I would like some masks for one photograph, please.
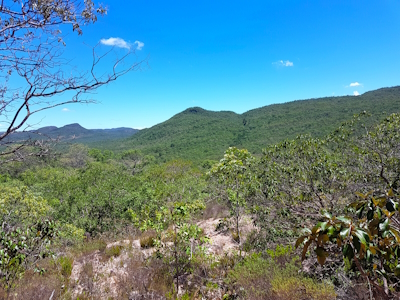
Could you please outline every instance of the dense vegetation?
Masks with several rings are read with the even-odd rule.
[[[112,298],[130,299],[135,295],[146,298],[217,299],[385,299],[399,297],[400,267],[398,261],[400,245],[399,193],[400,171],[400,114],[391,114],[376,125],[376,116],[360,113],[324,137],[302,135],[266,147],[260,156],[252,156],[248,150],[229,147],[220,161],[205,169],[200,169],[190,161],[174,160],[158,164],[154,157],[133,149],[117,153],[108,150],[90,149],[82,145],[72,145],[67,153],[5,164],[1,164],[0,209],[1,220],[0,249],[1,297],[21,299],[55,298],[60,299]],[[100,261],[119,261],[125,273],[108,288],[96,286],[96,282],[107,281],[98,271]],[[217,235],[234,244],[229,250],[213,251],[211,241]],[[206,233],[203,224],[218,219],[214,233]],[[253,231],[249,231],[246,219],[251,220]],[[135,240],[139,241],[139,248],[132,248]]]
[[[371,91],[357,97],[353,96],[331,97],[298,101],[288,103],[271,105],[252,110],[240,115],[235,113],[226,111],[218,112],[209,111],[196,107],[187,109],[168,120],[151,128],[142,130],[136,134],[128,141],[121,142],[118,147],[109,145],[107,149],[113,150],[134,148],[153,156],[159,161],[166,161],[176,158],[186,159],[199,163],[205,160],[218,160],[229,146],[247,149],[253,153],[259,155],[265,146],[274,144],[286,139],[291,139],[300,134],[310,134],[315,137],[322,137],[338,127],[343,122],[349,119],[355,114],[365,111],[372,113],[371,122],[376,122],[391,113],[400,111],[400,87],[393,87]]]
[[[57,140],[57,149],[65,149],[72,143],[82,143],[91,147],[102,147],[104,143],[107,145],[111,145],[119,140],[128,138],[140,130],[129,128],[97,129],[87,129],[75,123],[76,124],[71,124],[58,128],[54,126],[50,126],[39,128],[36,130],[31,130],[20,132],[16,132],[10,135],[7,139],[8,141],[19,142],[31,139],[33,140],[40,139],[50,139]]]

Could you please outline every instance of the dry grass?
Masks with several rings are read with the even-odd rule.
[[[133,255],[130,259],[126,261],[125,275],[118,278],[118,299],[165,299],[164,295],[168,289],[168,283],[165,281],[161,266],[158,264],[146,262],[141,257],[141,255]]]
[[[8,295],[4,290],[0,290],[0,299],[22,299],[26,300],[49,299],[53,293],[53,299],[59,299],[61,294],[63,296],[68,286],[68,280],[62,275],[62,268],[60,264],[51,259],[45,259],[36,267],[45,269],[46,270],[42,275],[31,270],[26,271],[23,277],[17,282],[15,287],[11,290],[10,290]]]
[[[207,203],[206,208],[203,212],[201,219],[205,220],[208,219],[224,218],[228,218],[230,215],[229,210],[226,205],[224,205],[215,200],[214,200]]]
[[[154,247],[154,240],[156,237],[156,232],[151,230],[143,232],[140,238],[140,247],[146,249]]]
[[[124,246],[120,245],[115,245],[111,247],[105,249],[105,256],[108,258],[121,256],[121,252],[124,248]]]

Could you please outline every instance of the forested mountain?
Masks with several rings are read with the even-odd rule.
[[[271,105],[252,110],[242,114],[227,111],[215,112],[196,107],[190,108],[176,115],[164,122],[147,129],[142,130],[118,146],[121,149],[135,148],[162,160],[181,158],[199,161],[206,159],[219,159],[227,147],[234,146],[249,149],[253,154],[261,153],[262,148],[285,139],[290,139],[300,134],[309,134],[313,136],[320,137],[335,129],[343,122],[350,119],[354,114],[366,111],[372,115],[372,120],[377,121],[391,113],[400,111],[400,86],[384,88],[365,93],[360,96],[353,96],[331,97],[294,101],[288,103]]]
[[[76,123],[61,127],[51,126],[42,127],[36,130],[32,130],[23,132],[16,132],[9,136],[11,140],[16,141],[29,139],[46,139],[50,138],[59,140],[60,145],[74,143],[80,143],[95,147],[101,146],[104,143],[108,143],[129,137],[138,132],[138,129],[124,127],[109,129],[87,129]]]

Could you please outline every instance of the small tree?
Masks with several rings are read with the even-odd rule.
[[[176,160],[160,166],[153,166],[144,174],[140,174],[136,177],[147,176],[146,181],[151,183],[149,188],[153,191],[155,199],[146,199],[140,209],[129,209],[128,213],[135,225],[139,227],[141,231],[153,230],[157,233],[154,243],[157,248],[158,258],[162,260],[176,286],[176,293],[178,290],[180,277],[191,273],[193,268],[193,256],[202,249],[198,247],[205,240],[201,236],[201,230],[192,220],[195,213],[204,209],[205,205],[203,200],[204,194],[205,184],[200,173],[187,162]]]
[[[235,220],[235,228],[238,242],[241,243],[240,225],[239,227],[240,220],[247,205],[246,201],[248,196],[255,192],[258,183],[256,176],[252,174],[251,167],[256,161],[246,149],[239,150],[235,147],[231,147],[226,150],[223,160],[222,158],[219,163],[215,164],[207,174],[211,178],[216,179],[218,184],[222,186],[222,196],[227,202],[229,206],[231,214]]]
[[[202,250],[198,247],[200,243],[207,241],[205,237],[201,238],[201,230],[197,225],[190,222],[190,218],[197,212],[205,208],[204,202],[200,200],[191,202],[180,202],[169,203],[169,207],[165,206],[156,211],[151,214],[146,213],[146,210],[141,213],[140,217],[131,210],[129,211],[134,222],[139,226],[142,231],[152,229],[157,232],[157,236],[154,241],[157,248],[158,257],[162,259],[164,263],[176,284],[176,292],[178,292],[179,286],[179,279],[182,275],[186,275],[192,273],[192,257],[196,250]]]

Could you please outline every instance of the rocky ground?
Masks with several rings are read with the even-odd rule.
[[[105,251],[96,250],[96,251],[74,259],[73,267],[70,278],[70,286],[72,289],[72,296],[75,300],[78,296],[82,298],[86,295],[95,295],[96,298],[103,299],[118,298],[123,294],[129,294],[129,299],[144,299],[143,296],[147,299],[164,299],[159,295],[154,295],[145,287],[149,285],[146,272],[150,272],[143,266],[143,262],[154,253],[155,248],[151,248],[145,249],[141,248],[139,239],[133,240],[123,240],[107,244]],[[218,256],[229,254],[238,249],[239,244],[233,240],[230,230],[222,230],[216,231],[217,226],[223,220],[216,218],[212,218],[198,222],[198,226],[203,229],[205,235],[211,240],[206,246],[208,253]],[[245,237],[250,231],[255,229],[251,222],[250,218],[244,218],[241,225],[242,233]],[[211,296],[215,299],[221,298],[223,294]],[[122,290],[129,285],[131,290]]]

